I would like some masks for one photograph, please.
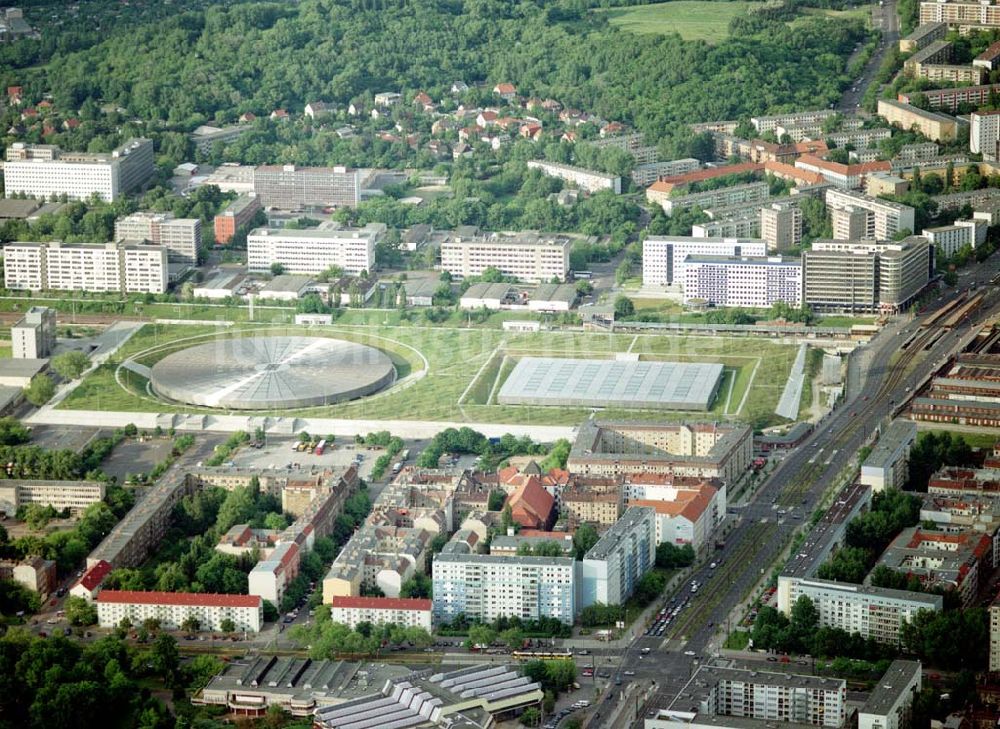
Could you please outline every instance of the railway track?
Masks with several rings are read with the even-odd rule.
[[[908,341],[905,349],[901,349],[889,375],[884,378],[875,394],[859,408],[859,413],[850,424],[839,432],[824,450],[830,453],[842,451],[864,425],[872,411],[879,407],[879,403],[889,396],[906,376],[914,359],[941,335],[935,330],[923,329]],[[817,459],[814,463],[810,463],[804,471],[800,472],[778,499],[779,505],[786,507],[798,505],[808,490],[811,483],[829,466],[829,462]]]

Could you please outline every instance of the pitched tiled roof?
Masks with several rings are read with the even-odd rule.
[[[103,580],[112,570],[111,564],[104,560],[100,560],[86,571],[77,584],[81,585],[87,590],[91,592],[101,584]]]
[[[545,523],[549,520],[554,504],[554,499],[544,488],[537,477],[532,476],[521,483],[510,496],[508,502],[514,514],[520,511],[535,518],[539,523]]]
[[[218,594],[210,593],[175,593],[155,591],[127,591],[103,590],[95,599],[100,603],[131,604],[144,604],[186,606],[195,607],[199,606],[214,607],[254,608],[262,605],[262,597],[253,595]]]

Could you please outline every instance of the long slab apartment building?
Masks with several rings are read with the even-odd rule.
[[[457,277],[479,276],[488,268],[496,268],[503,274],[525,282],[547,282],[554,278],[565,281],[569,270],[571,239],[566,236],[525,232],[514,235],[459,231],[440,245],[441,269]]]
[[[268,273],[274,263],[279,263],[288,274],[316,275],[335,265],[348,274],[356,275],[364,271],[371,271],[374,264],[375,245],[385,232],[386,225],[374,222],[362,228],[344,228],[327,222],[318,228],[302,230],[259,228],[251,232],[247,238],[248,269],[250,273]]]
[[[363,186],[362,171],[342,166],[326,167],[302,167],[294,165],[270,165],[256,167],[253,171],[253,190],[263,207],[289,210],[299,210],[311,208],[340,207],[355,207],[360,200]]]
[[[919,20],[921,25],[931,23],[945,23],[952,29],[964,30],[971,29],[987,29],[1000,27],[1000,5],[988,0],[984,2],[965,0],[958,1],[950,0],[924,0],[920,5],[920,13]]]
[[[95,245],[79,244],[20,242],[4,245],[5,286],[10,289],[36,291],[49,290],[161,294],[167,291],[169,276],[167,247],[151,245],[111,243]]]
[[[153,143],[149,139],[135,138],[109,153],[93,153],[67,152],[54,145],[33,145],[15,142],[7,149],[4,169],[5,195],[10,197],[17,193],[38,198],[66,195],[69,199],[85,200],[96,194],[105,202],[112,202],[142,187],[155,175]]]

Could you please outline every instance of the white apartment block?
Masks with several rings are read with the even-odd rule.
[[[668,709],[660,709],[645,721],[645,729],[671,729],[682,726],[692,729],[714,729],[718,727],[843,727],[847,718],[847,685],[845,680],[747,669],[700,665],[686,686],[683,701],[678,701]]]
[[[168,287],[169,278],[168,251],[164,246],[133,245],[121,245],[119,249],[121,264],[123,289],[124,293],[165,293]]]
[[[155,175],[153,144],[151,140],[138,138],[129,141],[110,153],[88,153],[66,152],[53,145],[33,145],[14,143],[7,149],[4,167],[5,193],[8,197],[20,192],[37,199],[65,195],[70,199],[85,200],[96,194],[104,201],[111,202],[141,187]]]
[[[297,576],[300,559],[299,545],[294,542],[282,542],[265,558],[260,560],[251,570],[248,575],[248,594],[257,596],[269,601],[276,606],[280,606],[287,585]]]
[[[383,224],[372,223],[362,228],[349,228],[321,227],[317,229],[297,230],[259,228],[248,234],[247,243],[248,271],[252,273],[269,273],[273,263],[281,263],[286,273],[295,274],[316,275],[335,265],[348,274],[356,275],[364,271],[371,271],[374,264],[375,245],[387,229]]]
[[[843,189],[831,188],[826,191],[826,204],[831,213],[833,225],[833,238],[840,240],[857,240],[861,238],[880,240],[892,240],[897,232],[905,229],[914,232],[914,209],[908,206],[867,196],[861,193]],[[856,228],[859,223],[863,225],[863,231]],[[864,235],[855,235],[861,231]]]
[[[989,665],[990,672],[1000,672],[1000,601],[995,600],[990,606],[989,610],[990,632]]]
[[[983,154],[984,160],[993,161],[1000,159],[1000,111],[985,111],[971,113],[970,140],[970,152],[975,153]]]
[[[141,293],[165,293],[168,285],[168,260],[166,248],[160,246],[107,244],[97,245],[28,242],[7,244],[4,248],[5,284],[7,288],[36,291],[47,290]]]
[[[661,161],[655,161],[639,164],[634,168],[630,175],[635,185],[642,187],[649,185],[662,177],[669,177],[683,174],[694,171],[700,168],[701,164],[699,160],[692,158],[684,158],[679,160]]]
[[[581,609],[598,602],[610,605],[623,605],[632,594],[640,579],[654,565],[657,542],[655,509],[645,506],[634,506],[628,508],[619,520],[606,531],[595,545],[585,555],[580,567],[578,593],[578,602]]]
[[[165,247],[168,251],[169,260],[193,265],[197,264],[197,254],[202,241],[201,223],[200,219],[176,219],[169,213],[138,212],[117,221],[115,225],[115,241],[144,242]]]
[[[761,226],[759,218],[736,217],[731,218],[712,220],[693,225],[691,231],[691,236],[701,238],[756,238],[761,237]]]
[[[685,262],[689,256],[767,256],[767,243],[760,239],[718,238],[701,238],[686,236],[648,236],[643,243],[643,286],[670,286],[676,284],[683,285],[685,278]]]
[[[461,613],[471,620],[490,622],[501,616],[517,616],[525,620],[536,620],[542,617],[554,618],[572,625],[576,612],[576,563],[572,557],[511,557],[488,555],[440,553],[433,560],[433,618],[436,623],[448,622]]]
[[[965,247],[975,248],[985,242],[988,226],[984,220],[972,219],[974,220],[957,220],[951,225],[925,229],[921,232],[921,236],[925,238],[933,244],[941,254],[947,257],[953,256],[960,250]]]
[[[568,237],[559,235],[541,235],[525,233],[511,236],[494,233],[469,237],[455,235],[441,243],[441,269],[459,277],[479,276],[488,268],[495,268],[503,274],[525,282],[548,282],[555,278],[561,281],[567,278],[572,242]]]
[[[768,308],[780,300],[793,307],[800,307],[802,299],[802,266],[799,258],[730,256],[689,256],[684,263],[684,303],[700,300],[714,306],[730,307]]]
[[[909,478],[909,453],[916,439],[917,431],[916,424],[910,421],[896,420],[881,433],[879,441],[862,464],[860,472],[860,481],[863,485],[870,486],[875,493],[888,489],[901,489]]]
[[[58,510],[67,509],[74,511],[82,511],[92,504],[102,501],[105,495],[105,486],[104,482],[88,481],[22,480],[11,479],[0,481],[0,509],[12,515],[20,505],[33,504],[52,507]]]
[[[782,252],[800,245],[802,241],[803,222],[802,211],[795,205],[784,203],[777,203],[761,208],[759,224],[760,228],[759,237],[767,242],[768,252]]]
[[[751,117],[751,123],[760,134],[770,131],[775,131],[779,126],[786,127],[796,125],[812,125],[821,124],[828,118],[835,115],[835,110],[822,110],[766,116]]]
[[[33,306],[27,310],[24,317],[11,327],[12,353],[12,359],[40,359],[49,357],[55,348],[56,340],[56,313],[54,309],[42,306]]]
[[[881,643],[899,645],[900,629],[904,622],[909,622],[922,610],[939,611],[943,609],[943,598],[939,595],[920,593],[816,579],[780,575],[778,581],[777,608],[788,616],[799,595],[805,595],[812,600],[819,613],[819,626],[843,629],[849,633],[858,632],[865,638],[872,638]]]
[[[189,617],[199,621],[199,630],[222,631],[222,621],[228,619],[233,622],[237,631],[259,632],[263,622],[263,600],[258,596],[222,594],[152,592],[101,590],[95,600],[98,612],[98,625],[103,628],[115,628],[127,617],[134,625],[141,625],[145,619],[158,619],[162,628],[170,630],[178,630]]]
[[[334,597],[330,605],[332,622],[344,624],[353,629],[360,623],[365,622],[375,625],[392,624],[405,627],[416,627],[432,631],[432,601],[428,599],[404,598],[342,597]]]
[[[622,190],[621,177],[569,165],[541,160],[529,160],[526,165],[530,169],[537,169],[547,176],[556,177],[572,184],[592,194],[603,190],[609,190],[616,194],[620,194]]]
[[[869,697],[858,713],[858,729],[908,729],[911,725],[913,703],[922,686],[922,667],[919,661],[897,660],[893,662],[874,688]]]
[[[667,215],[672,215],[674,211],[697,207],[704,209],[726,207],[766,201],[770,194],[768,184],[762,181],[754,182],[709,190],[673,197],[656,190],[654,186],[647,190],[646,197],[649,202],[659,204]]]

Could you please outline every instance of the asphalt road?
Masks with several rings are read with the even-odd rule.
[[[910,321],[896,321],[885,328],[872,342],[856,351],[849,362],[849,390],[845,401],[821,422],[806,442],[780,462],[739,515],[738,522],[726,538],[726,548],[716,554],[723,560],[714,570],[704,565],[691,576],[702,586],[694,594],[687,583],[667,600],[688,603],[661,637],[640,635],[621,656],[596,654],[594,661],[624,679],[616,694],[596,708],[607,718],[626,683],[633,682],[645,687],[656,681],[656,690],[646,705],[629,705],[615,725],[601,721],[596,726],[626,726],[638,712],[636,727],[650,710],[670,707],[697,665],[705,657],[717,653],[724,626],[752,587],[771,570],[794,532],[813,511],[845,467],[880,423],[889,421],[891,411],[903,403],[925,376],[941,366],[987,316],[1000,312],[1000,288],[987,286],[989,292],[983,306],[954,331],[935,338],[931,332],[921,333],[921,322],[960,293],[953,289],[929,305],[925,313]],[[1000,257],[994,256],[963,283],[963,289],[974,280],[983,285],[1000,270]],[[921,338],[918,345],[901,352],[901,345],[916,333]]]
[[[884,0],[883,5],[873,4],[873,24],[883,32],[880,44],[870,60],[865,66],[861,75],[852,86],[846,89],[837,106],[838,110],[845,112],[858,109],[866,91],[871,83],[887,52],[899,42],[899,20],[896,8],[896,0]]]

